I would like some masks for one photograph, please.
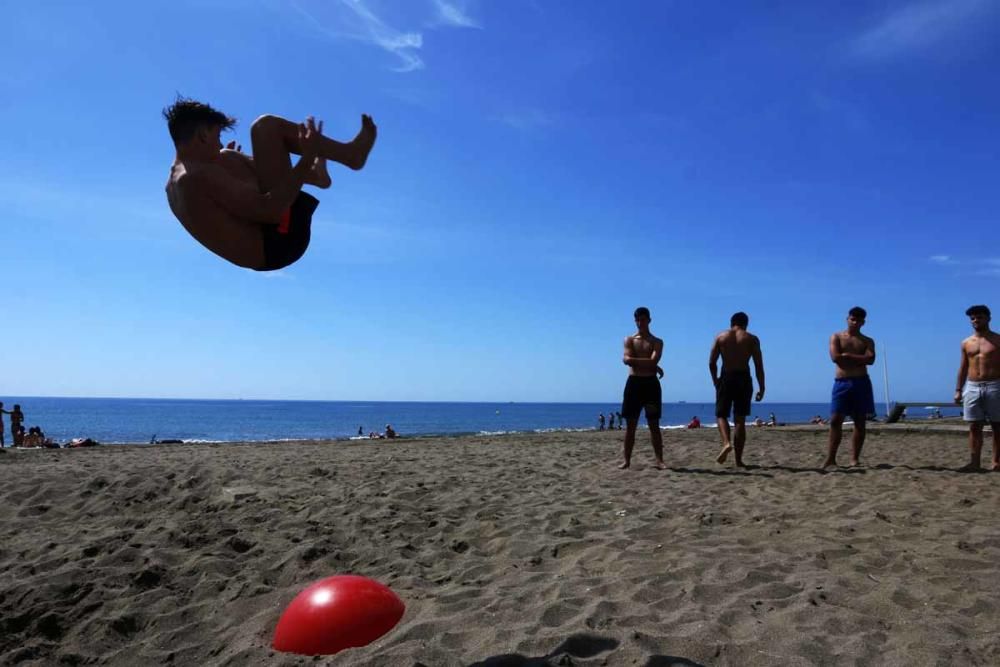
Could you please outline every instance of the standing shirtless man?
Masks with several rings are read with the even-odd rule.
[[[829,343],[829,352],[831,360],[836,366],[834,386],[832,392],[828,455],[823,468],[836,466],[836,456],[842,436],[842,425],[846,417],[851,417],[853,424],[851,466],[858,466],[865,438],[867,417],[875,412],[872,385],[866,367],[875,363],[875,343],[873,339],[862,334],[861,329],[866,320],[866,310],[857,306],[849,310],[846,330],[832,334]]]
[[[623,363],[629,367],[629,375],[623,393],[622,414],[627,423],[623,449],[623,461],[618,467],[622,469],[629,468],[635,440],[635,434],[641,413],[644,409],[656,461],[655,468],[662,470],[667,468],[663,458],[662,436],[659,425],[662,409],[662,394],[658,377],[662,377],[663,372],[659,365],[663,349],[663,341],[652,334],[649,329],[651,318],[647,307],[639,307],[634,312],[634,320],[638,329],[637,333],[624,339]]]
[[[981,470],[981,454],[984,424],[989,420],[992,431],[992,470],[1000,471],[1000,335],[990,330],[991,313],[986,305],[974,305],[966,311],[975,333],[963,341],[961,347],[961,360],[954,399],[956,403],[963,405],[963,418],[969,425],[970,462],[961,470],[972,471]]]
[[[300,189],[306,184],[327,189],[331,181],[326,169],[326,160],[332,160],[355,170],[363,168],[376,137],[376,127],[369,116],[363,114],[361,129],[353,141],[342,143],[322,135],[322,124],[309,117],[305,123],[297,124],[273,115],[260,116],[251,124],[252,157],[243,154],[233,141],[224,149],[219,135],[236,124],[234,119],[204,103],[182,98],[163,111],[177,153],[165,188],[171,211],[190,234],[209,250],[238,266],[263,271],[280,269],[298,260],[304,253],[310,242],[312,215],[320,202]],[[295,153],[301,157],[293,168],[290,157]]]
[[[709,366],[711,377],[716,390],[716,416],[723,447],[716,460],[719,464],[724,463],[730,451],[734,451],[736,467],[745,467],[742,458],[746,437],[745,422],[750,410],[753,387],[749,366],[752,358],[758,387],[756,401],[761,401],[765,392],[765,376],[759,338],[747,331],[749,319],[747,314],[738,311],[731,318],[731,328],[719,334],[715,339],[710,353]],[[731,440],[729,420],[731,410],[735,426],[735,438]],[[717,363],[722,356],[722,375],[718,376]]]

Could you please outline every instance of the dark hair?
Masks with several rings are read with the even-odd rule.
[[[741,327],[745,329],[748,325],[749,321],[749,318],[747,314],[741,311],[732,315],[730,322],[731,326],[737,326]]]
[[[174,103],[161,111],[167,122],[169,132],[175,145],[190,141],[203,126],[220,126],[225,130],[230,129],[237,123],[236,119],[230,117],[208,105],[194,100],[178,96]]]
[[[974,305],[966,310],[966,315],[970,317],[981,314],[991,317],[991,313],[989,308],[985,305],[980,304],[978,305]]]
[[[649,309],[647,307],[639,306],[634,312],[634,318],[644,317],[649,318],[651,317]]]
[[[859,306],[855,306],[849,310],[848,315],[862,320],[866,319],[867,313],[865,309]]]

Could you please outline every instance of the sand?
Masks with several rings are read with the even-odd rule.
[[[666,433],[668,472],[654,471],[647,433],[641,431],[632,470],[615,469],[622,432],[350,442],[100,447],[88,450],[8,451],[0,455],[0,665],[470,665],[502,667],[533,665],[1000,665],[1000,473],[962,474],[953,470],[966,461],[966,440],[960,429],[929,432],[886,429],[870,433],[862,468],[821,474],[826,434],[821,429],[751,429],[746,461],[759,466],[745,471],[717,465],[714,429]],[[316,659],[273,652],[269,644],[281,610],[306,584],[337,572],[363,574],[388,584],[408,605],[403,619],[388,635],[366,647]]]

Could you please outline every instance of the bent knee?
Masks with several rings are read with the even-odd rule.
[[[258,117],[251,123],[251,134],[270,131],[276,129],[283,120],[279,117],[274,115],[266,114]]]

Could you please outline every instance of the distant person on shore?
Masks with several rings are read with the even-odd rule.
[[[605,417],[603,413],[600,413],[598,417],[598,430],[602,430],[601,431],[605,430]]]
[[[617,430],[621,430],[623,426],[623,418],[621,412],[616,412],[616,414],[618,422]]]
[[[765,421],[758,416],[755,416],[752,425],[756,427],[760,427],[765,425]]]
[[[359,436],[363,436],[363,425],[361,426],[359,426],[357,434]]]
[[[393,439],[397,437],[397,434],[390,424],[386,424],[385,429],[385,438],[389,439]]]
[[[700,420],[697,416],[693,416],[691,420],[686,427],[688,429],[696,429],[701,428],[701,424]]]
[[[24,415],[19,404],[15,404],[12,411],[10,413],[12,438],[13,442],[13,446],[18,447],[22,446],[24,437],[24,426],[23,428]]]
[[[11,414],[11,412],[3,408],[3,403],[4,402],[0,401],[0,448],[5,447],[5,437],[4,433],[5,429],[3,418],[3,414]]]
[[[774,412],[770,412],[768,421],[767,425],[770,426],[777,426],[778,424],[776,418],[776,416]]]
[[[963,418],[969,425],[970,462],[960,470],[967,471],[981,470],[981,452],[983,444],[983,430],[986,422],[990,422],[992,430],[992,471],[1000,471],[1000,335],[990,330],[991,314],[986,305],[974,305],[966,311],[975,332],[961,343],[961,360],[954,399],[956,403],[963,405]]]
[[[615,427],[615,416],[614,412],[609,411],[608,416],[608,430],[613,430]]]
[[[866,367],[875,363],[875,341],[860,332],[866,321],[866,310],[857,306],[849,310],[846,330],[832,334],[829,343],[829,352],[831,360],[836,366],[834,385],[832,391],[828,454],[822,468],[836,467],[836,456],[842,437],[842,426],[846,417],[850,417],[853,422],[851,466],[859,466],[866,433],[866,421],[875,411],[872,385]]]
[[[623,447],[623,460],[618,468],[629,469],[635,440],[635,435],[640,415],[644,410],[655,457],[655,467],[662,470],[667,468],[663,458],[662,434],[659,425],[662,409],[662,391],[658,377],[662,377],[663,372],[659,365],[663,349],[663,341],[652,334],[649,328],[651,320],[650,311],[645,307],[639,307],[634,312],[634,319],[638,332],[624,339],[623,363],[629,367],[629,374],[623,394],[622,414],[626,421],[626,430]]]
[[[716,404],[715,413],[722,443],[722,449],[716,459],[719,464],[724,463],[730,451],[734,451],[735,465],[744,468],[743,455],[746,438],[746,419],[750,412],[753,390],[753,381],[750,374],[750,363],[752,359],[758,387],[756,401],[761,401],[765,392],[765,375],[759,338],[747,331],[749,316],[743,312],[737,312],[731,316],[730,328],[716,336],[710,353],[709,368],[713,384],[716,389]],[[731,434],[729,422],[730,412],[735,426],[735,434]],[[722,373],[718,374],[717,366],[720,356],[722,360]]]

